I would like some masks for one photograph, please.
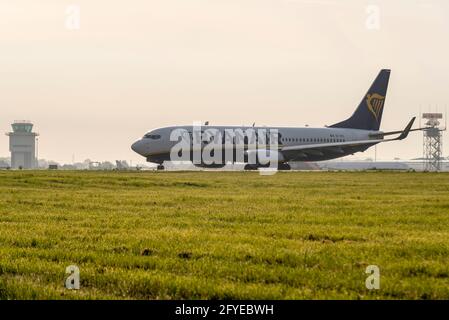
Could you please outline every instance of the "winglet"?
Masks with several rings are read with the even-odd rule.
[[[396,140],[402,140],[406,138],[407,137],[416,118],[417,117],[413,117],[408,124],[404,130]]]

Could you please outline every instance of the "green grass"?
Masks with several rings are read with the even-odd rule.
[[[449,299],[449,174],[374,172],[348,173],[338,172],[282,172],[272,176],[261,176],[254,172],[66,172],[0,171],[0,299],[311,299]],[[64,289],[65,268],[73,263],[81,269],[81,289],[77,291]],[[365,286],[365,267],[378,264],[381,274],[381,289],[368,291]]]

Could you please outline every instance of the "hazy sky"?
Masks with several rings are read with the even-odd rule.
[[[298,126],[309,125],[320,126],[337,122],[351,115],[376,75],[381,68],[392,68],[392,74],[381,127],[384,131],[402,129],[411,117],[429,109],[442,111],[449,102],[449,2],[445,0],[387,0],[383,1],[339,0],[143,0],[121,1],[99,0],[0,0],[0,128],[2,133],[10,130],[10,123],[17,119],[31,119],[40,135],[40,157],[61,162],[81,161],[88,157],[93,160],[112,160],[119,159],[143,162],[142,158],[130,150],[130,144],[150,128],[208,120],[213,124],[248,124]],[[378,158],[411,158],[422,154],[422,133],[415,133],[405,141],[384,144],[378,147]],[[0,156],[8,156],[8,136],[0,136]],[[77,29],[76,8],[80,9],[80,28]],[[371,149],[358,157],[371,157],[375,153]]]

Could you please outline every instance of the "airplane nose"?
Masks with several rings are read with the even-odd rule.
[[[144,155],[144,145],[142,140],[138,140],[131,145],[131,149],[135,152],[141,155]]]

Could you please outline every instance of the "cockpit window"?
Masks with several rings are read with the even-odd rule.
[[[145,135],[144,138],[148,138],[151,139],[156,140],[161,138],[161,135],[155,134],[151,134],[149,133]]]

